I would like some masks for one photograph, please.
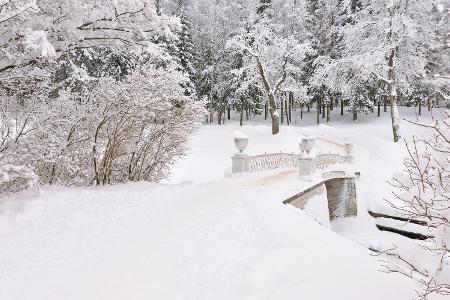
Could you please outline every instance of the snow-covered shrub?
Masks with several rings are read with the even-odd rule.
[[[174,159],[184,154],[186,150],[187,139],[200,122],[203,116],[203,109],[200,103],[195,102],[184,95],[184,91],[178,83],[179,79],[176,72],[172,74],[162,70],[156,70],[146,75],[134,75],[119,84],[111,80],[106,80],[101,83],[96,91],[98,102],[91,108],[97,112],[92,123],[95,127],[91,128],[94,178],[97,184],[103,184],[115,182],[147,180],[152,181],[158,181],[167,175]]]
[[[450,295],[450,116],[447,110],[445,118],[430,125],[416,124],[426,131],[419,137],[415,137],[406,143],[409,156],[404,160],[405,172],[397,175],[393,180],[394,192],[394,198],[388,202],[405,218],[426,222],[427,226],[434,229],[434,236],[418,245],[426,257],[410,255],[406,256],[400,252],[396,253],[389,252],[403,262],[402,266],[389,266],[389,270],[401,273],[418,280],[423,287],[418,293],[421,299],[428,299],[428,295],[435,294]]]
[[[90,92],[83,94],[63,93],[56,99],[48,100],[45,113],[39,120],[39,125],[9,151],[5,159],[33,166],[42,183],[49,184],[57,182],[63,184],[105,184],[129,181],[157,181],[168,175],[170,167],[176,158],[184,154],[186,150],[187,139],[199,123],[203,115],[203,109],[201,104],[184,95],[184,90],[179,83],[185,77],[175,70],[151,69],[141,73],[136,73],[120,81],[110,78],[100,78]]]
[[[179,18],[156,13],[154,5],[140,0],[114,1],[79,0],[57,1],[14,0],[0,2],[0,54],[0,78],[0,162],[4,164],[31,166],[42,183],[82,184],[101,184],[137,180],[158,180],[166,176],[174,159],[184,153],[187,139],[202,115],[202,107],[187,96],[184,88],[191,82],[177,56],[179,52],[178,45],[182,27]]]
[[[0,196],[5,193],[12,193],[20,191],[26,189],[35,185],[37,181],[37,177],[35,173],[29,168],[25,166],[17,166],[9,164],[0,165]]]

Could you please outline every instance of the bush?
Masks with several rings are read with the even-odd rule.
[[[31,187],[35,185],[37,181],[37,177],[35,173],[29,168],[25,166],[16,166],[8,164],[3,164],[5,165],[0,165],[0,197],[4,194],[18,192],[26,189]]]

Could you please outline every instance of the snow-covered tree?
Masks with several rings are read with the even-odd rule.
[[[182,67],[174,54],[181,30],[181,23],[178,18],[156,13],[154,5],[140,0],[113,1],[14,1],[2,1],[0,8],[0,51],[5,54],[0,57],[0,97],[1,103],[0,159],[5,163],[32,166],[42,183],[86,184],[95,183],[102,184],[128,180],[158,180],[167,174],[168,168],[175,157],[182,155],[188,133],[194,129],[202,114],[201,108],[180,92],[181,86],[186,86],[191,80],[180,71]]]
[[[416,254],[406,255],[397,249],[385,251],[387,255],[394,258],[399,265],[386,264],[387,271],[398,272],[416,280],[422,285],[418,293],[420,299],[427,299],[434,294],[450,295],[450,154],[450,116],[447,111],[444,118],[431,124],[416,124],[423,132],[406,141],[406,146],[409,156],[404,160],[405,172],[396,175],[392,183],[394,190],[393,194],[394,199],[388,200],[394,209],[404,217],[410,220],[422,221],[429,228],[433,229],[434,233],[429,239],[416,245],[417,249]]]
[[[335,91],[331,91],[337,87],[323,80],[322,73],[323,61],[333,60],[339,58],[340,54],[340,36],[339,29],[342,24],[342,12],[341,1],[337,0],[330,1],[314,0],[307,0],[305,4],[305,19],[306,37],[313,47],[314,51],[307,55],[301,80],[307,86],[310,97],[317,104],[317,122],[320,123],[319,113],[322,107],[330,106],[334,100],[333,96]]]
[[[301,44],[294,37],[284,37],[279,35],[277,31],[277,24],[272,23],[268,17],[264,15],[255,23],[250,25],[249,28],[242,29],[240,33],[233,37],[228,43],[228,48],[236,51],[247,58],[248,62],[254,65],[254,67],[258,72],[267,97],[268,108],[272,122],[272,134],[276,135],[279,131],[280,118],[277,111],[277,95],[280,89],[290,74],[302,71],[298,66],[309,52],[312,50],[308,43]]]
[[[343,30],[344,42],[343,58],[336,63],[331,63],[329,68],[348,69],[350,65],[355,71],[355,78],[360,77],[368,78],[369,74],[374,75],[386,85],[391,106],[391,114],[393,134],[395,143],[400,140],[400,119],[398,109],[397,96],[399,92],[406,95],[411,94],[413,82],[425,79],[430,76],[427,67],[427,58],[430,52],[438,46],[435,29],[437,25],[433,18],[433,12],[437,6],[437,1],[399,0],[381,0],[377,1],[359,0],[357,8],[351,16],[352,22],[348,22]]]
[[[186,9],[183,5],[180,9],[179,17],[181,22],[181,29],[179,35],[180,35],[178,45],[179,57],[183,72],[185,72],[189,79],[187,85],[185,86],[186,94],[190,96],[196,97],[195,82],[196,72],[194,66],[196,62],[195,55],[195,51],[192,39],[192,35],[191,33],[192,27]]]

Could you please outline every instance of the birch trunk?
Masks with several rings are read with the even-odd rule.
[[[399,112],[397,102],[397,96],[395,72],[395,59],[396,51],[392,49],[388,62],[388,68],[389,66],[388,74],[388,85],[389,99],[391,106],[391,117],[393,134],[394,142],[398,142],[401,138],[400,131],[400,127]]]

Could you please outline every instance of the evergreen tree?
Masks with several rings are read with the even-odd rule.
[[[329,86],[316,77],[321,70],[319,69],[323,66],[324,62],[338,58],[340,54],[340,38],[339,29],[341,22],[341,0],[324,1],[320,0],[307,0],[306,5],[306,16],[305,24],[307,31],[307,38],[310,42],[314,50],[305,58],[305,65],[301,79],[304,85],[308,86],[308,93],[312,101],[316,103],[317,109],[317,123],[320,122],[319,112],[323,106],[330,105],[334,98],[334,93],[331,93]]]
[[[181,30],[179,36],[179,40],[178,47],[180,63],[183,73],[184,71],[190,80],[184,87],[186,95],[196,97],[196,90],[194,82],[195,82],[196,73],[194,68],[194,64],[196,63],[194,46],[193,44],[191,32],[191,23],[186,11],[186,9],[183,5],[180,10],[180,13],[179,17],[181,22]]]

